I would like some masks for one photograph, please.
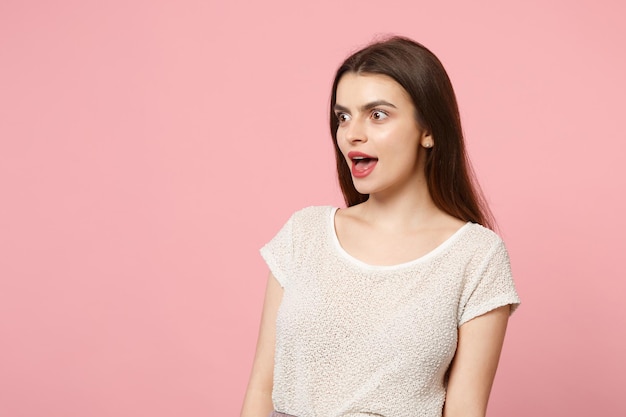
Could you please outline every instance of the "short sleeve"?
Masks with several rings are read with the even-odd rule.
[[[467,282],[462,294],[459,315],[459,326],[472,319],[497,308],[507,305],[511,305],[511,314],[519,306],[520,302],[512,277],[508,253],[503,243],[500,239],[491,249],[471,278]]]
[[[283,288],[285,286],[291,273],[294,258],[293,241],[293,224],[295,215],[292,215],[289,219],[272,239],[260,249],[260,253],[274,276]]]

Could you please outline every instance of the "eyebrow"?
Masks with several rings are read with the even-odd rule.
[[[397,108],[396,106],[391,103],[384,100],[378,100],[367,103],[360,107],[360,109],[362,112],[373,109],[373,108],[381,106],[389,106],[387,107]],[[335,111],[349,113],[349,109],[339,104],[335,104],[334,109]]]

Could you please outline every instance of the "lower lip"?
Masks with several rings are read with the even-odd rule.
[[[351,168],[352,176],[358,178],[363,178],[369,175],[373,170],[377,164],[377,161],[373,161],[375,162],[370,163],[368,167],[366,169],[360,170],[358,169],[356,164],[353,162]]]

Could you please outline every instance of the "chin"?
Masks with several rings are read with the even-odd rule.
[[[370,195],[379,191],[377,188],[371,186],[367,186],[362,184],[359,185],[354,183],[354,181],[353,180],[353,184],[357,192],[364,195]]]

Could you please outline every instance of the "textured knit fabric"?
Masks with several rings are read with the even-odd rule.
[[[268,417],[297,417],[287,414],[278,412],[274,410],[275,411],[272,411]]]
[[[302,417],[355,417],[359,416],[410,417],[441,417],[446,391],[446,372],[456,351],[458,327],[469,320],[498,307],[510,304],[513,312],[519,302],[511,275],[508,255],[501,239],[493,232],[477,224],[467,223],[436,249],[416,260],[392,266],[372,266],[354,258],[340,247],[334,228],[334,216],[337,209],[332,207],[309,207],[294,213],[274,238],[260,250],[273,274],[285,290],[277,318],[273,400],[276,411]]]

